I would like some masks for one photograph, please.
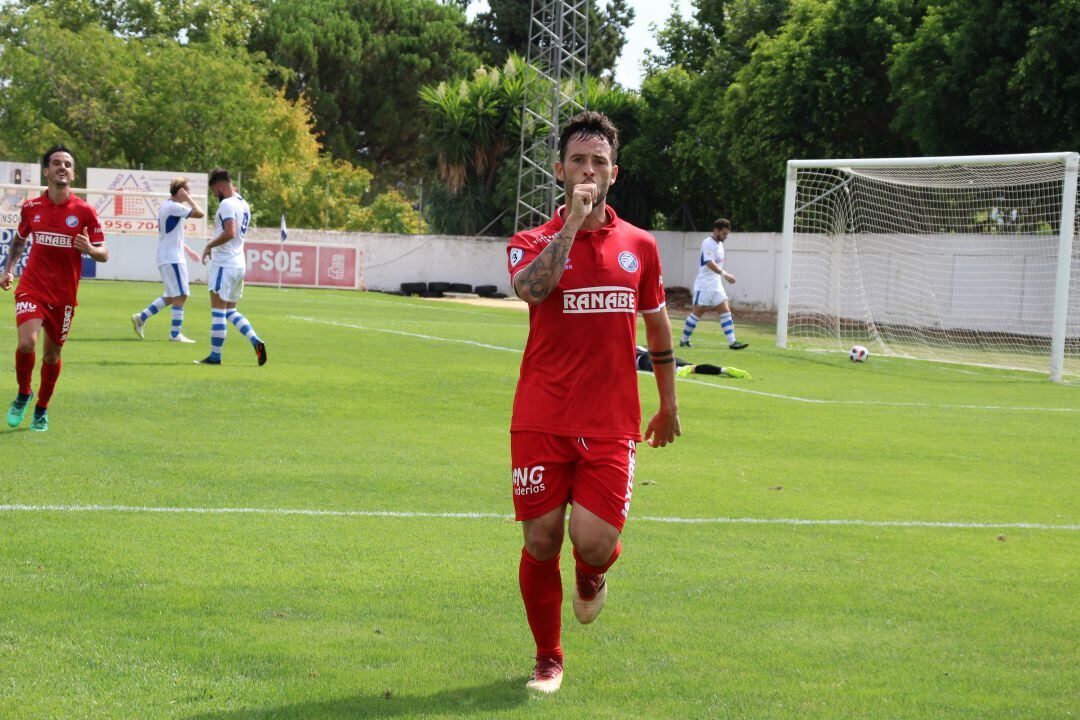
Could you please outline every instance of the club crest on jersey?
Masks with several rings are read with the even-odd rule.
[[[79,223],[77,216],[73,215],[69,215],[65,220],[66,225],[71,228],[75,228]]]
[[[618,255],[618,262],[621,268],[628,272],[632,273],[637,271],[639,267],[639,262],[636,256],[631,251],[624,251]]]
[[[40,214],[35,214],[33,220],[33,222],[37,223],[40,222],[41,218]]]
[[[524,250],[520,248],[512,248],[509,255],[511,266],[515,266],[523,259],[524,255]]]

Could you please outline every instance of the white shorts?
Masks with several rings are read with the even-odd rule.
[[[241,268],[223,267],[212,264],[209,269],[208,278],[209,289],[217,294],[224,302],[237,302],[242,296],[243,292],[245,269]]]
[[[188,272],[186,263],[168,263],[159,265],[159,270],[164,287],[164,292],[163,297],[172,298],[182,296],[187,296],[189,292]]]
[[[722,287],[718,290],[714,289],[702,290],[695,288],[693,304],[711,308],[718,306],[728,300],[728,296]]]

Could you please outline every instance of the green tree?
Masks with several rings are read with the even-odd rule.
[[[501,66],[512,53],[524,57],[528,54],[531,5],[527,0],[488,0],[489,10],[476,16],[473,29],[478,45],[482,47],[485,61],[490,65]],[[626,31],[633,23],[635,12],[627,0],[608,0],[602,10],[599,0],[589,0],[589,73],[593,76],[611,76],[626,42]]]
[[[417,144],[423,125],[418,96],[419,87],[464,73],[479,63],[471,51],[465,16],[459,7],[443,5],[435,0],[269,0],[264,20],[252,37],[250,46],[284,69],[275,79],[291,100],[305,99],[310,104],[324,148],[336,157],[379,170],[382,180],[416,176],[420,168]]]
[[[335,160],[326,155],[315,157],[300,157],[281,162],[264,162],[256,170],[251,180],[245,187],[245,194],[253,198],[253,211],[260,212],[262,224],[271,224],[284,211],[290,226],[354,231],[406,233],[417,231],[411,204],[394,188],[375,196],[370,203],[364,204],[358,200],[371,194],[372,174],[343,160]]]
[[[420,92],[421,103],[428,121],[425,142],[436,172],[428,203],[428,215],[433,227],[439,232],[455,234],[504,233],[512,229],[524,85],[525,62],[520,56],[511,55],[501,68],[480,67],[469,77],[422,88]]]
[[[180,42],[160,37],[125,39],[91,24],[74,31],[60,26],[39,7],[24,11],[8,8],[1,13],[9,34],[0,49],[0,146],[10,158],[34,158],[54,142],[64,142],[75,150],[81,179],[88,166],[165,168],[201,172],[220,164],[246,176],[245,194],[251,200],[256,222],[276,222],[277,215],[296,201],[300,217],[310,217],[312,226],[348,229],[380,229],[400,226],[394,216],[407,217],[410,205],[395,193],[371,197],[371,174],[322,155],[304,102],[291,102],[266,82],[270,67],[240,47]],[[325,200],[325,178],[331,175],[330,224],[304,207]],[[312,196],[287,194],[290,181]]]
[[[427,217],[436,231],[451,234],[508,234],[513,231],[518,175],[525,64],[521,56],[511,55],[501,68],[481,67],[469,77],[421,89],[421,99],[429,123],[425,141],[437,178],[428,196]],[[587,92],[591,108],[607,113],[623,132],[635,133],[639,103],[636,96],[612,85],[609,81],[590,78]],[[621,174],[609,200],[620,214],[629,213],[630,220],[649,216],[649,198],[647,188],[638,184],[633,172]]]
[[[219,0],[189,0],[165,2],[161,0],[14,0],[9,4],[18,12],[25,12],[37,6],[64,28],[77,31],[88,25],[97,26],[109,32],[128,37],[148,37],[157,36],[193,42],[220,41],[239,46],[245,43],[252,28],[258,23],[261,13],[261,0],[234,0],[224,3]]]
[[[747,65],[740,69],[714,110],[723,118],[715,149],[722,154],[725,179],[724,208],[744,228],[779,229],[784,187],[785,161],[797,157],[832,157],[891,156],[909,154],[913,148],[891,125],[897,108],[889,99],[888,57],[896,43],[912,36],[912,17],[919,17],[919,6],[914,0],[795,0],[789,20],[775,37],[760,39]]]
[[[950,0],[931,7],[912,38],[895,47],[890,74],[894,98],[900,104],[895,127],[913,136],[921,151],[930,154],[994,153],[1074,149],[1080,145],[1080,70],[1075,60],[1080,56],[1080,5],[1074,0]]]
[[[30,156],[59,139],[80,149],[80,164],[190,168],[219,164],[248,169],[266,160],[281,160],[290,156],[318,154],[305,106],[287,101],[264,81],[269,68],[241,50],[200,44],[185,45],[157,38],[125,40],[92,24],[75,31],[58,27],[39,7],[24,13],[4,13],[14,33],[0,50],[0,103],[6,110],[0,114],[0,135],[7,146],[20,148]]]

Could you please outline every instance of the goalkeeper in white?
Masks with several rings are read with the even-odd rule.
[[[702,315],[709,310],[719,310],[721,327],[731,350],[741,350],[749,345],[744,342],[739,342],[736,338],[729,301],[722,283],[722,279],[734,285],[737,278],[723,268],[725,256],[723,244],[730,232],[731,222],[725,218],[715,220],[711,234],[702,241],[699,273],[695,281],[692,311],[686,320],[679,347],[691,347],[691,337]]]

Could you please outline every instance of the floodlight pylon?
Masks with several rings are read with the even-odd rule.
[[[560,127],[573,115],[587,108],[587,80],[589,0],[532,0],[521,130],[519,169],[514,231],[540,225],[552,217],[562,194],[555,177],[554,163],[557,158]]]

